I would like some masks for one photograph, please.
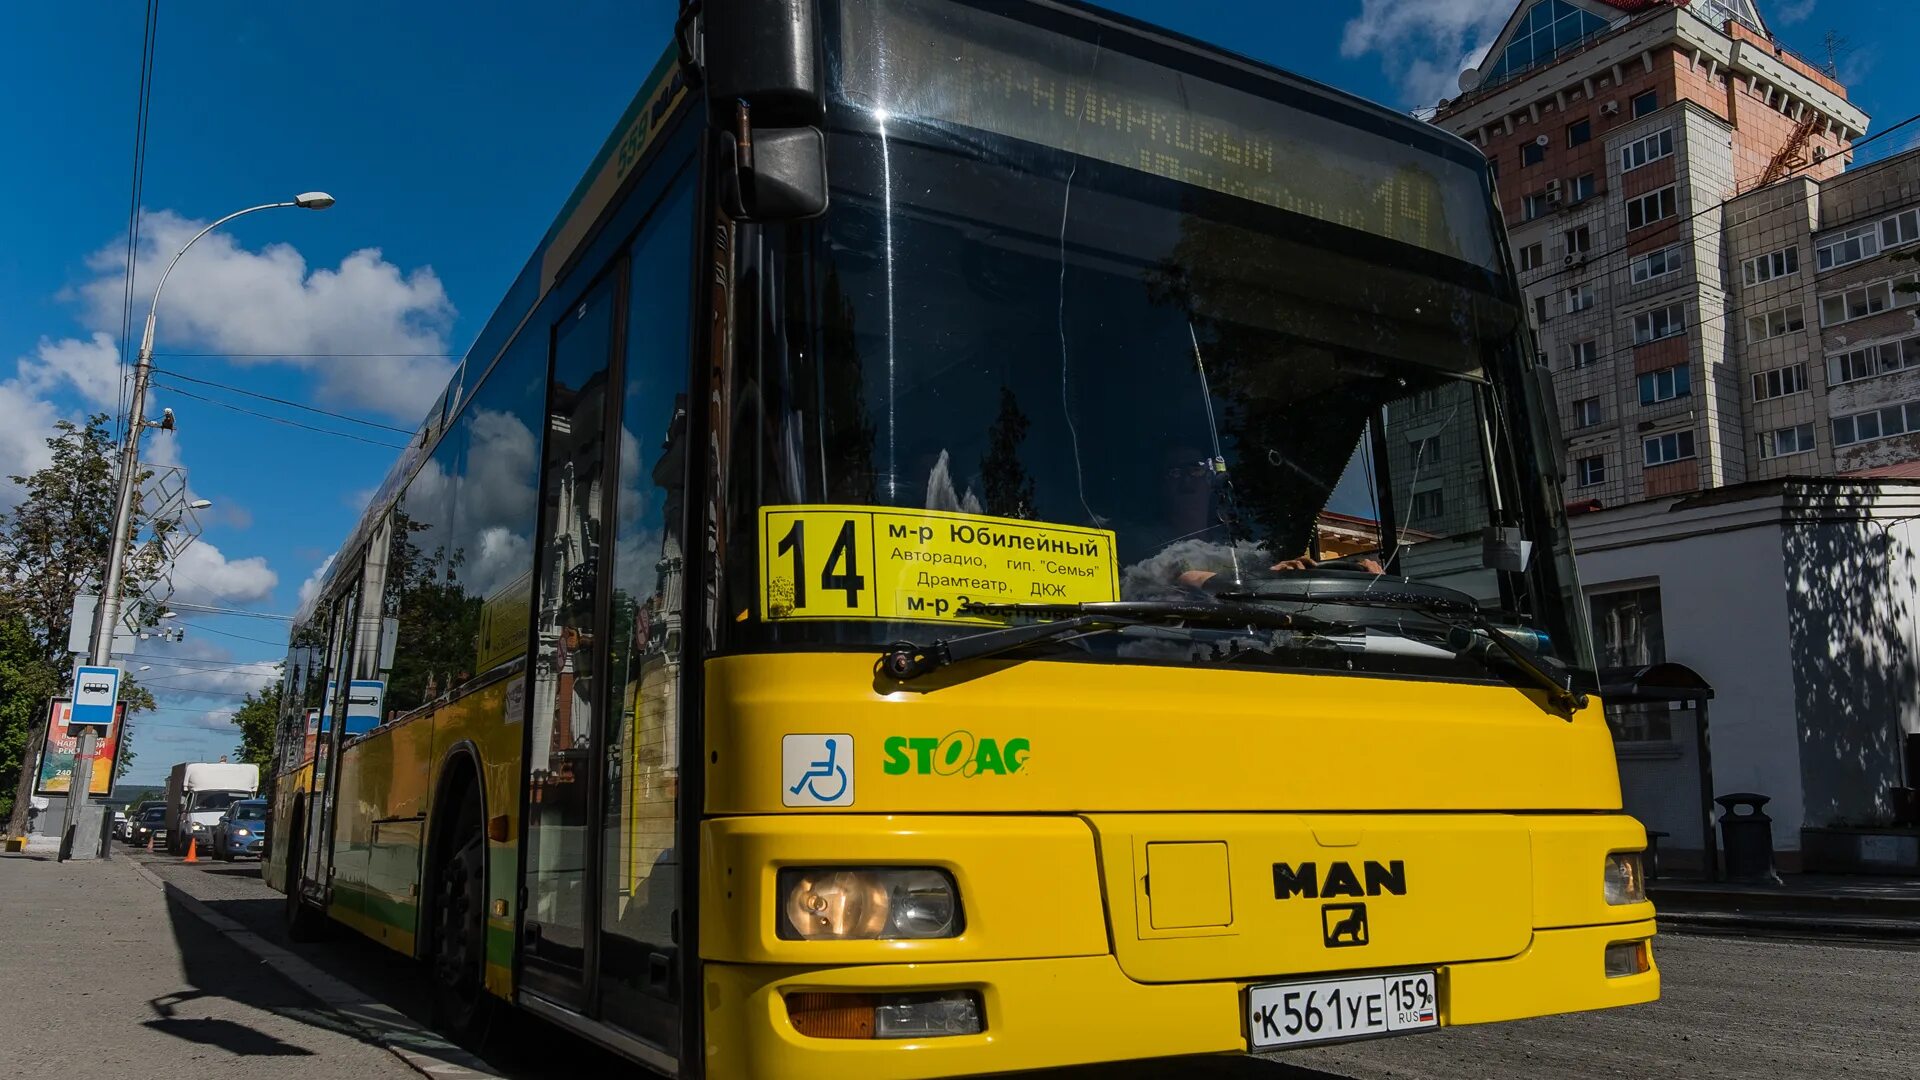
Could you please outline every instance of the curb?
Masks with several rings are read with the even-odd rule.
[[[477,1056],[453,1044],[398,1011],[218,912],[118,851],[109,857],[130,870],[314,999],[369,1042],[391,1052],[412,1070],[436,1080],[504,1080],[503,1076]]]
[[[1920,943],[1920,920],[1848,916],[1823,918],[1783,913],[1760,912],[1680,911],[1660,910],[1657,915],[1658,930],[1686,934],[1719,935],[1758,935],[1892,943]]]

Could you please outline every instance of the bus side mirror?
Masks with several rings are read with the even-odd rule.
[[[796,220],[820,215],[827,207],[824,68],[816,0],[703,0],[700,8],[698,47],[686,50],[697,57],[699,79],[707,95],[709,123],[720,135],[722,194],[731,213],[748,221]]]

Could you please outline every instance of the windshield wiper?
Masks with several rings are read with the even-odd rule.
[[[984,630],[952,638],[941,638],[926,646],[905,640],[889,645],[880,657],[879,671],[900,682],[919,677],[959,662],[1003,654],[1028,645],[1072,636],[1084,631],[1097,632],[1137,625],[1202,625],[1220,627],[1252,627],[1320,632],[1328,627],[1324,621],[1259,605],[1224,599],[1216,602],[1184,601],[1113,601],[1066,604],[1026,603],[1000,604],[969,603],[960,609],[962,614],[993,617],[1024,616],[1052,619],[1031,624]]]
[[[1287,581],[1287,587],[1217,594],[1224,600],[1272,601],[1410,610],[1424,614],[1449,628],[1448,646],[1459,655],[1486,662],[1488,647],[1500,652],[1545,692],[1551,704],[1566,712],[1570,722],[1573,712],[1586,708],[1588,695],[1573,688],[1570,675],[1554,671],[1543,658],[1525,650],[1485,615],[1472,595],[1448,587],[1391,576],[1303,571],[1298,587]]]

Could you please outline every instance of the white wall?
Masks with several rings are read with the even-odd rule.
[[[1667,660],[1692,667],[1716,689],[1708,712],[1715,795],[1747,790],[1769,795],[1776,851],[1798,851],[1803,820],[1803,793],[1782,547],[1778,497],[1674,511],[1672,502],[1649,503],[1574,518],[1574,542],[1580,583],[1589,594],[1635,583],[1660,585]],[[1678,847],[1696,847],[1691,815],[1668,843]],[[1623,789],[1645,789],[1627,776],[1636,766],[1631,756],[1622,760]],[[1652,811],[1665,819],[1676,811],[1663,798]],[[1676,723],[1676,737],[1685,739],[1689,726]]]

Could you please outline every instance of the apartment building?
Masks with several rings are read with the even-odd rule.
[[[1462,95],[1441,105],[1433,121],[1479,144],[1492,164],[1543,361],[1552,368],[1563,430],[1568,496],[1603,508],[1745,481],[1757,454],[1737,344],[1742,323],[1724,227],[1727,199],[1770,185],[1784,174],[1821,181],[1838,175],[1869,120],[1837,81],[1777,44],[1750,0],[1528,0],[1515,8],[1482,69],[1462,73]]]
[[[1920,151],[1911,151],[1825,181],[1797,176],[1743,196],[1727,205],[1725,230],[1731,295],[1740,317],[1736,325],[1738,361],[1747,383],[1748,476],[1757,479],[1812,475],[1920,477],[1920,261]]]

